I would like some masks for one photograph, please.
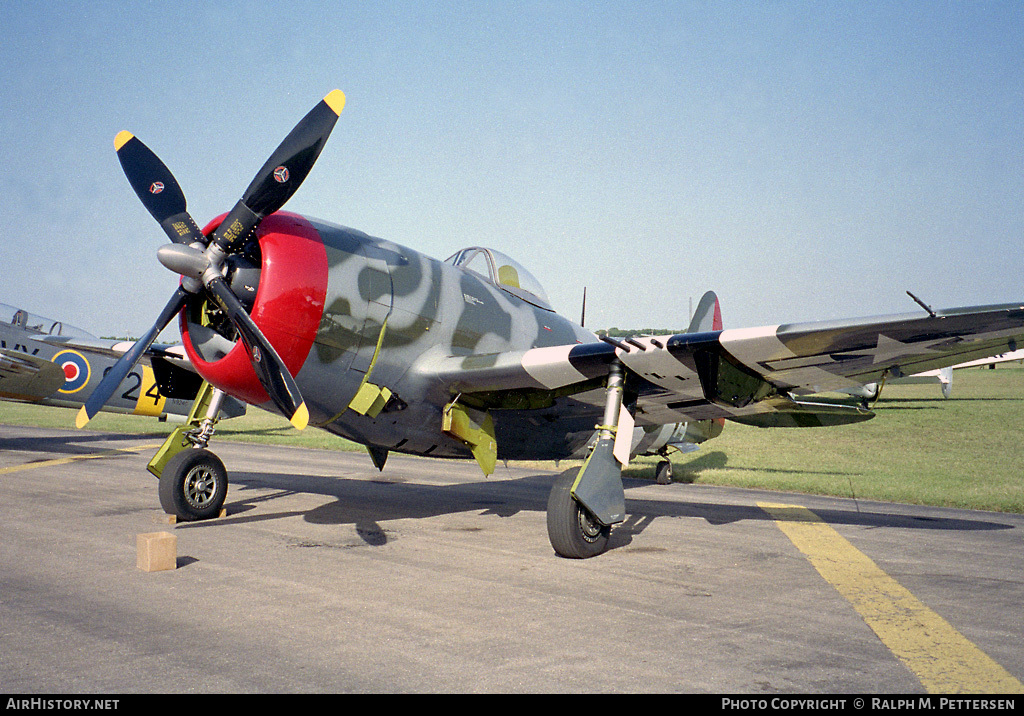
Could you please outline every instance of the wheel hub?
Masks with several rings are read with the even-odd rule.
[[[185,498],[191,506],[197,509],[204,508],[212,502],[216,495],[216,482],[211,471],[205,467],[197,466],[188,473],[184,481],[184,490]]]
[[[603,527],[586,509],[579,505],[577,506],[578,520],[581,534],[585,540],[592,543],[601,537],[602,533]]]

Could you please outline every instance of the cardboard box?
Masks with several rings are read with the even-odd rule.
[[[139,569],[148,572],[176,569],[177,553],[177,537],[169,532],[142,533],[137,536],[137,565]]]

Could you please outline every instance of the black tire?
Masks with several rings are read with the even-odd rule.
[[[185,449],[170,459],[163,470],[158,489],[161,506],[166,512],[184,521],[191,521],[207,519],[218,516],[225,500],[228,485],[227,474],[223,464],[216,455],[205,449]]]
[[[672,483],[672,463],[668,460],[662,460],[657,465],[655,469],[655,479],[656,483],[666,485]]]
[[[562,473],[556,478],[550,493],[547,508],[547,525],[550,542],[556,553],[563,557],[574,559],[584,559],[599,555],[607,550],[611,531],[610,526],[601,525],[583,506],[572,497],[571,489],[580,468],[575,468]]]

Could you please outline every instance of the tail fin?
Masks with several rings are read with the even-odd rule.
[[[717,296],[713,291],[708,291],[702,296],[694,313],[689,326],[686,332],[691,333],[723,330],[723,324],[720,306]]]

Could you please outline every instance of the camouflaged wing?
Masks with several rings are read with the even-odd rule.
[[[1024,304],[942,310],[930,315],[911,314],[840,321],[794,324],[661,336],[635,336],[612,345],[604,342],[537,348],[524,351],[445,358],[435,368],[452,393],[556,392],[562,395],[583,394],[599,386],[612,360],[617,357],[628,370],[637,394],[637,423],[651,425],[722,417],[763,426],[831,425],[867,419],[874,414],[858,406],[801,400],[798,396],[828,392],[939,368],[1015,350],[1024,337]]]
[[[47,360],[24,353],[0,348],[0,397],[22,400],[38,400],[48,397],[57,391],[67,379],[61,367]]]

